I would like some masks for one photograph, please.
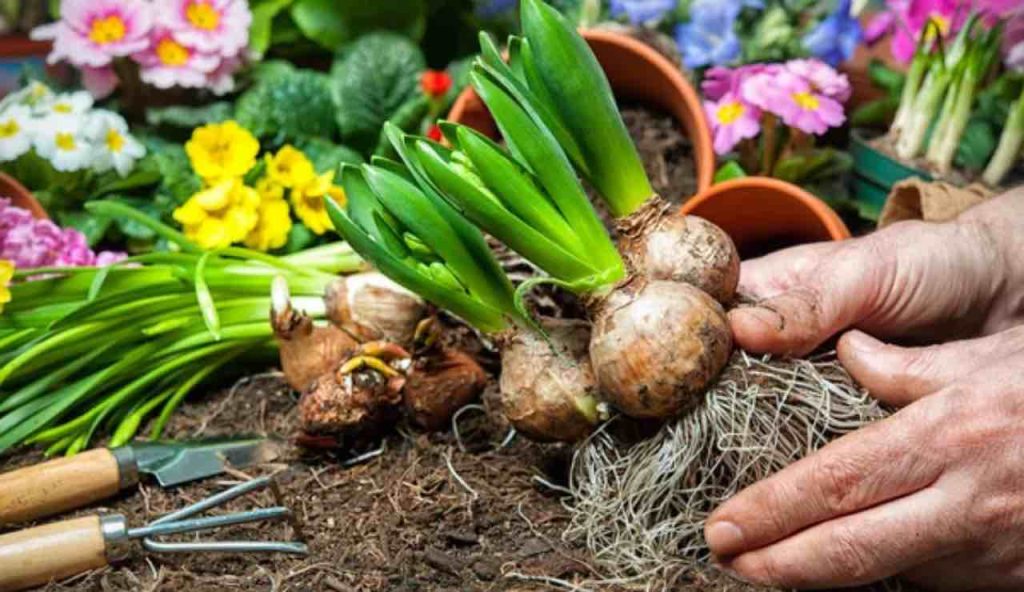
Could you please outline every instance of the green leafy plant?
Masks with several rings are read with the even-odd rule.
[[[276,276],[284,276],[293,292],[293,302],[314,316],[324,316],[322,292],[337,273],[361,269],[361,262],[344,243],[316,251],[315,259],[307,254],[278,258],[240,248],[203,252],[176,231],[128,207],[113,202],[95,202],[87,207],[99,216],[130,219],[160,235],[180,251],[137,256],[107,268],[35,269],[18,273],[0,323],[0,451],[25,442],[45,444],[48,453],[74,453],[86,447],[101,430],[112,432],[110,444],[115,447],[132,439],[147,418],[156,415],[149,435],[157,438],[172,413],[198,384],[213,378],[231,362],[266,359],[276,350],[268,317],[271,283]]]
[[[277,144],[309,137],[331,138],[336,135],[335,105],[332,99],[330,81],[326,75],[311,70],[295,68],[284,62],[271,62],[260,65],[254,74],[254,84],[239,97],[235,109],[234,118],[258,137],[270,139]]]

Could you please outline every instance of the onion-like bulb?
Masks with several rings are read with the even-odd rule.
[[[481,394],[487,383],[488,376],[481,366],[469,355],[461,351],[449,349],[443,349],[415,359],[407,374],[403,394],[406,413],[413,423],[428,431],[445,429],[456,411],[474,400]]]
[[[280,352],[281,366],[287,382],[296,391],[305,391],[320,376],[333,372],[342,361],[348,357],[358,344],[348,333],[332,325],[321,326],[315,325],[312,319],[304,313],[293,309],[287,282],[284,277],[278,276],[273,280],[271,292],[271,323]]]
[[[352,436],[374,434],[378,429],[391,425],[398,417],[398,406],[401,401],[401,389],[405,378],[401,376],[388,377],[373,369],[362,369],[348,373],[328,372],[318,377],[309,389],[301,397],[298,404],[299,426],[306,435],[320,435]]]
[[[516,430],[537,441],[576,441],[590,433],[599,420],[600,411],[596,381],[587,354],[589,327],[586,322],[548,319],[542,323],[550,341],[533,331],[519,330],[502,338],[502,368],[500,382],[502,408],[505,415]]]
[[[731,335],[723,308],[706,293],[688,284],[665,281],[641,281],[613,291],[597,308],[590,345],[590,358],[602,392],[614,406],[627,415],[638,418],[671,418],[699,404],[705,390],[726,364],[732,347]]]
[[[723,304],[731,302],[735,294],[739,278],[740,260],[735,244],[721,228],[701,217],[676,215],[669,204],[656,198],[619,224],[620,249],[630,263],[634,273],[652,280],[663,280],[687,283],[701,289]]]
[[[404,345],[411,344],[417,326],[426,314],[426,306],[422,299],[378,272],[366,272],[337,278],[328,285],[324,297],[328,317],[332,323],[349,332],[361,340],[384,340]]]

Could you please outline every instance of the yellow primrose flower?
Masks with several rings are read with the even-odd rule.
[[[262,251],[266,251],[282,247],[287,243],[292,224],[289,206],[283,198],[284,188],[266,177],[257,183],[256,190],[260,197],[259,216],[257,224],[245,239],[244,243],[247,247]]]
[[[176,209],[173,214],[174,219],[183,225],[185,235],[204,249],[212,249],[223,248],[246,238],[256,225],[259,217],[260,198],[255,189],[244,185],[240,179],[234,178],[224,180],[195,194],[182,206]]]
[[[245,175],[255,164],[260,145],[253,135],[234,121],[229,120],[222,123],[206,125],[195,129],[190,139],[185,145],[185,150],[196,173],[205,180],[212,184],[222,179]]]
[[[11,301],[12,296],[9,289],[9,285],[13,277],[15,264],[9,260],[0,260],[0,313],[3,309],[3,305]]]
[[[266,155],[267,173],[272,180],[287,188],[294,188],[303,186],[311,182],[316,174],[310,160],[300,151],[291,145],[284,145],[273,157]]]
[[[345,197],[342,189],[333,184],[334,172],[329,171],[315,177],[308,183],[291,191],[291,200],[296,213],[300,220],[315,234],[320,235],[333,228],[327,212],[324,197],[328,195],[343,204]]]

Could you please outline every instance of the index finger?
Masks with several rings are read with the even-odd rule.
[[[710,516],[705,525],[705,537],[712,552],[719,557],[730,557],[754,550],[782,539],[809,526],[915,492],[928,486],[940,476],[943,468],[941,458],[929,444],[933,433],[924,408],[925,400],[906,408],[889,418],[838,439],[815,453],[742,491],[724,504]]]

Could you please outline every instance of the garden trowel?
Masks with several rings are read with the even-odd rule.
[[[160,486],[167,487],[219,474],[229,467],[239,468],[271,461],[278,456],[280,444],[262,437],[249,437],[185,442],[162,441],[154,442],[140,442],[112,449],[96,449],[70,457],[62,458],[0,474],[0,525],[23,522],[81,507],[109,497],[138,483],[141,473],[152,475]]]

